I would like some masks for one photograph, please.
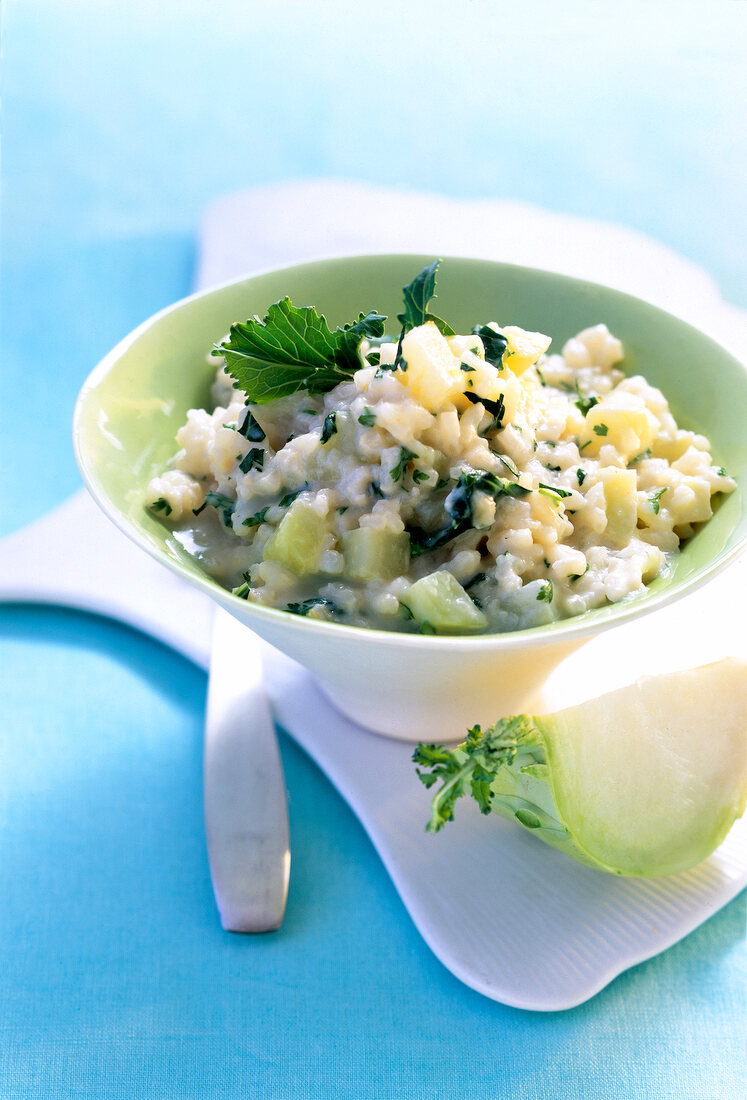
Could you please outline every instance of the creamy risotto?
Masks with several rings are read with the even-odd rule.
[[[175,438],[179,449],[167,471],[150,481],[147,502],[209,573],[243,599],[319,619],[390,630],[438,633],[503,632],[536,626],[636,595],[648,581],[669,568],[681,542],[712,515],[712,495],[732,491],[736,484],[712,459],[707,438],[678,427],[661,392],[640,376],[626,377],[618,368],[625,350],[602,323],[578,333],[556,354],[547,354],[551,337],[492,322],[460,336],[437,318],[405,326],[399,339],[360,339],[354,369],[319,393],[313,384],[270,400],[251,401],[221,364],[212,390],[213,410],[193,409]]]

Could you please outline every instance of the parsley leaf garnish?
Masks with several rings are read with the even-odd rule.
[[[396,465],[391,472],[391,479],[396,482],[401,480],[405,472],[407,464],[410,460],[417,457],[415,453],[405,447],[401,447],[399,459]]]
[[[587,476],[587,472],[581,468],[577,468],[576,475],[579,486],[582,486]]]
[[[172,507],[166,498],[161,497],[149,505],[150,510],[154,512],[163,511],[166,516],[170,515],[172,511]]]
[[[588,414],[589,411],[599,403],[598,398],[593,396],[584,397],[579,388],[578,380],[576,380],[575,387],[576,392],[578,395],[578,399],[574,402],[577,408],[581,411],[584,416]]]
[[[331,331],[324,316],[319,315],[314,307],[295,307],[287,297],[270,306],[263,321],[257,317],[231,325],[229,339],[214,348],[212,355],[225,357],[227,371],[246,393],[251,403],[262,404],[304,389],[313,394],[327,392],[361,367],[358,349],[363,338],[377,338],[383,336],[386,317],[374,311],[359,315],[357,321]]]
[[[654,514],[658,515],[660,510],[660,499],[667,490],[668,487],[665,486],[652,494],[649,498]]]
[[[250,584],[248,579],[245,579],[243,583],[237,587],[232,589],[232,594],[240,598],[247,599],[250,589]],[[245,578],[248,578],[248,574],[244,574]]]
[[[266,436],[264,431],[248,407],[246,407],[244,418],[240,425],[237,429],[238,433],[248,440],[254,442],[261,442]]]
[[[209,491],[206,495],[203,503],[199,508],[193,509],[193,513],[196,517],[207,507],[214,507],[219,513],[225,526],[230,526],[235,506],[235,501],[223,494],[213,491]]]
[[[544,495],[553,496],[560,498],[565,498],[569,497],[573,494],[568,490],[563,489],[559,487],[554,487],[540,482],[538,485],[538,491]]]
[[[262,470],[263,468],[265,453],[263,449],[259,448],[252,448],[243,458],[239,464],[239,468],[243,474],[247,474],[252,469]]]
[[[501,462],[514,476],[518,477],[520,476],[520,472],[516,464],[509,456],[502,454],[497,454],[497,456]]]
[[[322,597],[312,597],[301,602],[287,604],[285,610],[291,613],[306,617],[314,607],[321,606],[325,607],[332,613],[339,613],[340,609],[332,600]]]
[[[472,503],[475,492],[482,492],[496,499],[502,495],[517,497],[525,496],[529,491],[520,485],[486,472],[482,473],[462,471],[454,487],[448,495],[445,502],[445,510],[449,518],[449,522],[434,532],[426,532],[418,528],[410,528],[411,552],[413,557],[441,547],[472,527]]]
[[[376,417],[374,412],[367,406],[365,406],[365,410],[358,418],[358,423],[367,427],[373,426],[376,422]]]
[[[251,527],[259,526],[264,520],[269,507],[269,505],[242,521],[242,526]]]
[[[551,580],[547,580],[541,587],[536,598],[537,601],[544,602],[551,604],[553,600],[553,584]]]
[[[472,331],[481,338],[484,347],[485,359],[499,371],[503,370],[503,359],[508,346],[508,341],[505,336],[497,332],[488,325],[474,326]]]
[[[436,260],[426,267],[407,285],[403,288],[404,300],[404,313],[397,315],[403,330],[403,334],[410,329],[421,325],[429,321],[434,322],[443,336],[451,336],[455,334],[453,329],[441,318],[428,311],[428,304],[435,295],[436,275],[440,260]]]
[[[496,401],[491,400],[474,393],[466,392],[463,394],[471,403],[476,404],[481,403],[489,414],[493,417],[493,422],[487,430],[500,429],[505,415],[505,406],[502,393]]]
[[[323,425],[320,439],[320,443],[323,445],[327,443],[338,430],[336,420],[337,419],[335,411],[331,411],[325,418]]]
[[[287,507],[298,497],[300,493],[309,488],[308,483],[306,483],[301,487],[288,493],[281,498],[278,503],[278,507]]]
[[[593,425],[593,430],[595,434],[602,437],[607,436],[608,432],[608,427],[605,423],[601,423]]]

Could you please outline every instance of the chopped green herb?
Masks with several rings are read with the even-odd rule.
[[[498,400],[494,401],[473,393],[466,392],[464,395],[471,403],[476,404],[481,403],[485,409],[493,418],[493,422],[487,430],[500,429],[502,426],[502,421],[505,414],[505,406],[503,398],[503,394],[500,394]]]
[[[299,411],[303,414],[313,416],[317,415],[318,410],[311,408],[304,408]]]
[[[607,436],[608,432],[608,427],[605,423],[601,423],[593,425],[593,430],[595,434],[602,437]]]
[[[408,621],[411,621],[415,618],[409,608],[405,604],[400,602],[399,604],[400,612],[403,618]]]
[[[635,456],[631,459],[629,464],[634,464],[651,456],[652,452],[650,446]]]
[[[553,600],[554,591],[553,590],[553,584],[551,580],[547,580],[541,587],[536,598],[537,601],[544,602],[551,604]]]
[[[263,468],[265,453],[263,449],[259,448],[252,448],[244,457],[239,464],[239,468],[243,474],[248,474],[251,469],[255,469],[262,470]]]
[[[385,495],[381,489],[379,483],[372,481],[369,486],[369,493],[374,497],[379,499],[383,499]]]
[[[537,364],[535,364],[534,367],[541,384],[544,387],[548,385],[541,370]]]
[[[323,445],[327,443],[338,431],[336,420],[337,415],[335,411],[331,411],[326,417],[324,421],[320,439],[320,443]]]
[[[425,471],[418,469],[414,469],[412,473],[412,477],[414,484],[419,484],[429,479],[429,474]]]
[[[719,466],[721,467],[718,467],[717,472],[718,476],[723,477],[727,477],[729,476],[726,470],[723,466]]]
[[[448,486],[451,480],[451,477],[441,477],[437,482],[435,487],[436,491],[442,489]]]
[[[365,411],[358,417],[358,422],[362,425],[368,427],[373,426],[377,420],[375,414],[368,406],[364,406]]]
[[[583,574],[573,574],[569,575],[568,580],[570,584],[574,583],[589,572],[590,565],[587,561],[586,567]]]
[[[436,325],[444,336],[454,336],[454,330],[444,321],[439,317],[428,311],[428,304],[435,295],[436,273],[441,260],[436,260],[425,268],[407,285],[403,288],[404,300],[404,312],[398,315],[398,319],[403,329],[403,334],[410,329],[431,321]]]
[[[477,369],[472,365],[468,364],[464,362],[460,362],[460,370],[466,373],[473,372]]]
[[[246,407],[244,418],[237,429],[238,433],[248,440],[254,442],[261,442],[266,436],[264,431],[248,407]]]
[[[230,526],[235,506],[235,501],[220,493],[213,491],[209,491],[206,495],[203,504],[198,508],[193,510],[193,514],[197,516],[207,507],[214,507],[219,513],[225,526]]]
[[[403,326],[399,336],[394,361],[390,364],[381,364],[376,373],[377,378],[383,376],[384,372],[400,370],[403,372],[407,372],[407,364],[402,355],[403,342],[407,329]]]
[[[267,506],[246,519],[242,521],[242,526],[249,527],[254,527],[260,525],[264,520],[270,505]]]
[[[232,590],[232,594],[240,598],[246,599],[250,590],[250,584],[245,580],[242,584]]]
[[[587,472],[581,468],[577,468],[576,475],[579,486],[582,486],[587,476]]]
[[[667,486],[661,488],[652,494],[649,498],[654,514],[658,515],[660,510],[660,499],[667,490]]]
[[[477,585],[486,579],[487,579],[487,574],[483,572],[477,574],[470,580],[463,585],[466,591],[472,587]]]
[[[547,485],[543,483],[539,483],[538,491],[544,495],[555,496],[561,498],[566,498],[572,495],[571,491],[560,488]]]
[[[340,609],[332,600],[322,597],[312,597],[301,602],[287,604],[285,610],[293,614],[303,616],[307,616],[314,607],[321,606],[325,607],[332,613],[340,613]]]
[[[503,362],[508,344],[507,338],[488,325],[473,327],[473,333],[479,336],[483,343],[486,361],[499,371],[503,370]]]
[[[520,476],[520,472],[517,466],[509,456],[502,454],[497,454],[497,456],[501,462],[514,476],[518,477]]]
[[[580,445],[579,446],[579,453],[581,453],[584,449],[590,445],[590,441],[588,439],[584,444]]]
[[[401,480],[405,472],[407,464],[409,461],[417,457],[416,454],[405,447],[400,447],[400,454],[398,462],[391,472],[391,477],[393,481],[397,482]]]
[[[281,498],[278,503],[280,507],[287,507],[304,491],[309,487],[307,482],[301,487],[288,493]]]
[[[410,528],[411,555],[415,557],[444,545],[472,527],[472,508],[473,498],[476,492],[482,492],[496,499],[502,495],[517,497],[525,496],[529,491],[518,484],[498,477],[491,473],[480,473],[464,470],[445,501],[445,511],[450,518],[448,523],[434,532],[426,532],[417,528]]]
[[[161,497],[149,505],[150,510],[156,512],[163,511],[166,516],[170,515],[173,509],[167,499],[163,497]]]
[[[588,414],[589,411],[599,403],[598,398],[593,396],[587,397],[580,397],[574,403],[584,416]]]
[[[545,468],[552,472],[560,472],[563,467],[547,463]]]
[[[340,515],[344,514],[348,509],[349,505],[343,505],[345,506],[340,506],[337,510]]]

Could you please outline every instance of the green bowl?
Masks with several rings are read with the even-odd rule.
[[[184,299],[145,322],[106,356],[85,383],[77,403],[74,422],[76,454],[84,480],[99,505],[130,538],[179,575],[202,590],[263,637],[311,669],[334,702],[363,725],[410,739],[458,736],[465,725],[521,710],[558,660],[595,633],[653,611],[693,590],[735,558],[747,541],[744,495],[747,482],[747,371],[712,340],[680,320],[636,298],[602,286],[543,271],[475,259],[447,258],[440,267],[435,309],[458,331],[469,331],[475,321],[493,319],[552,335],[554,350],[580,330],[603,321],[624,344],[626,373],[640,373],[663,391],[679,424],[708,436],[714,460],[738,480],[739,490],[720,500],[713,518],[687,542],[669,576],[656,579],[641,595],[573,618],[509,634],[458,638],[395,634],[318,622],[237,599],[208,577],[143,504],[146,485],[175,452],[175,435],[190,408],[206,405],[216,364],[205,356],[234,321],[265,312],[270,304],[288,294],[297,305],[314,304],[334,327],[373,307],[393,318],[401,308],[401,289],[433,256],[378,255],[317,261],[254,275]],[[382,701],[381,676],[387,676],[393,703]],[[378,684],[371,685],[371,669],[376,667]]]

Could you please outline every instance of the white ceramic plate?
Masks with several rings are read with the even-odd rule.
[[[559,1010],[584,1002],[623,970],[671,946],[731,900],[747,883],[747,817],[737,824],[716,853],[693,871],[659,880],[621,879],[578,865],[517,826],[494,816],[483,818],[471,801],[457,806],[456,820],[435,837],[424,832],[430,796],[418,781],[410,758],[412,746],[361,730],[335,711],[301,667],[268,647],[264,658],[269,692],[278,721],[324,771],[361,820],[422,936],[443,964],[471,988],[506,1004],[535,1010]],[[154,635],[207,670],[212,604],[129,542],[99,511],[83,491],[38,523],[0,542],[0,599],[41,600],[110,615]],[[726,653],[746,652],[742,622],[732,614],[735,593],[747,591],[747,562],[743,560],[682,603],[590,642],[561,665],[546,686],[545,710],[612,687],[645,671],[710,660]],[[235,622],[234,648],[245,643],[247,629]]]
[[[517,826],[494,816],[482,817],[471,800],[457,805],[455,821],[436,836],[424,832],[431,797],[418,780],[411,759],[412,746],[380,737],[353,725],[329,705],[304,669],[270,649],[265,656],[269,691],[278,721],[322,768],[361,820],[423,938],[445,966],[467,985],[502,1003],[526,1009],[551,1010],[570,1008],[588,999],[622,971],[664,950],[686,935],[736,895],[747,882],[747,817],[740,820],[715,855],[690,872],[655,880],[625,879],[597,872],[568,859]]]

